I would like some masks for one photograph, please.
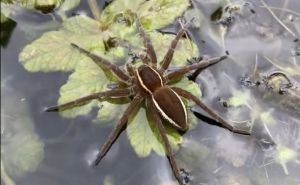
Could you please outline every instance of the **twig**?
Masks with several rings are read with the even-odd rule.
[[[277,10],[287,12],[293,14],[297,16],[300,16],[300,14],[299,13],[289,9],[280,8],[278,7],[269,6],[267,7],[274,10]],[[263,6],[258,6],[262,8],[267,8],[266,6],[262,5]]]
[[[281,7],[285,9],[289,3],[289,0],[285,0],[283,6]],[[281,19],[284,13],[283,10],[280,14],[280,17]]]
[[[283,27],[291,34],[292,34],[293,37],[296,37],[296,34],[285,25],[275,14],[268,6],[263,0],[260,0],[265,7],[270,13],[279,24]]]

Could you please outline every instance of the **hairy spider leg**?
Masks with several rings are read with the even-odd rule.
[[[143,100],[144,98],[138,95],[136,95],[130,103],[120,119],[115,127],[104,144],[103,144],[98,153],[94,162],[95,165],[98,165],[102,159],[107,153],[118,137],[123,130],[127,122],[129,117],[131,114],[139,105]]]
[[[151,65],[155,67],[156,69],[157,65],[157,57],[151,41],[149,37],[149,35],[147,35],[141,24],[140,19],[137,14],[135,14],[136,26],[139,33],[143,40],[143,44],[144,46],[147,50],[147,54],[151,61]],[[147,57],[142,61],[147,64],[146,59]]]
[[[133,66],[129,63],[126,64],[126,69],[130,76],[133,77],[135,76],[135,70]]]
[[[244,135],[248,135],[252,134],[248,131],[242,130],[240,130],[231,125],[212,110],[208,107],[200,100],[195,96],[189,92],[180,88],[175,87],[171,87],[176,93],[182,97],[193,101],[206,112],[215,119],[215,121],[219,122],[223,128],[227,129],[232,132]]]
[[[169,66],[171,62],[177,45],[180,39],[186,31],[186,28],[188,24],[185,24],[177,33],[175,38],[172,41],[168,50],[160,64],[160,65],[159,69],[162,74],[164,73],[164,72]]]
[[[98,55],[92,53],[88,51],[73,43],[71,43],[72,46],[77,49],[82,53],[83,53],[91,58],[97,65],[101,67],[104,66],[111,70],[115,76],[123,82],[127,84],[129,83],[130,77],[119,68],[120,67],[114,64],[108,60]]]
[[[206,60],[203,60],[197,63],[187,66],[185,66],[177,70],[171,72],[165,75],[164,77],[167,82],[182,76],[183,75],[193,70],[202,69],[206,68],[219,62],[227,58],[227,56],[220,56],[222,57],[217,57]]]
[[[180,184],[181,185],[183,185],[179,170],[177,164],[173,155],[172,149],[168,139],[166,135],[166,131],[162,123],[162,122],[161,118],[154,105],[151,99],[146,99],[146,104],[147,108],[149,111],[150,116],[153,120],[157,127],[165,149],[167,157],[172,169],[174,175],[177,180]]]
[[[88,95],[77,99],[60,105],[53,106],[46,108],[45,112],[52,112],[61,110],[72,107],[77,106],[81,106],[79,105],[85,104],[94,99],[104,98],[106,97],[115,98],[126,97],[131,95],[132,93],[132,89],[130,88],[127,88],[123,89],[115,89],[102,92],[100,92]]]

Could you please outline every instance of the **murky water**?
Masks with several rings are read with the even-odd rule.
[[[206,123],[205,113],[197,107],[192,108],[200,119],[198,125],[183,136],[183,143],[175,155],[180,167],[191,174],[191,184],[200,185],[229,185],[233,184],[250,185],[300,185],[300,54],[300,0],[275,0],[266,2],[276,17],[259,1],[237,2],[233,1],[227,12],[223,12],[223,18],[210,22],[211,15],[223,4],[216,1],[192,1],[193,7],[185,13],[186,19],[194,18],[190,33],[192,39],[200,49],[201,55],[216,56],[229,52],[229,59],[204,71],[195,79],[202,91],[202,100],[227,120],[239,127],[252,130],[252,136],[242,136]],[[70,73],[59,72],[43,73],[29,73],[18,61],[18,55],[27,44],[40,37],[44,32],[57,29],[61,23],[54,14],[43,14],[33,11],[16,8],[12,18],[15,22],[3,28],[10,34],[7,44],[3,45],[1,40],[1,149],[1,184],[12,185],[66,185],[95,184],[137,185],[171,184],[174,180],[167,159],[152,153],[149,157],[139,158],[129,144],[127,136],[123,133],[98,167],[91,167],[97,148],[104,142],[112,128],[106,124],[92,124],[92,120],[95,116],[95,111],[86,116],[73,119],[62,118],[58,113],[44,113],[44,108],[55,103],[58,99],[60,87],[66,82]],[[87,3],[83,2],[68,14],[83,13],[92,16]],[[218,29],[216,22],[221,22],[226,26],[223,31]],[[171,25],[166,31],[173,30]],[[105,2],[99,2],[101,8]],[[237,5],[240,9],[235,9],[233,5]],[[25,161],[31,161],[28,165]]]

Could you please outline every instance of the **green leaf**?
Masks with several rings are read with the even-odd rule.
[[[80,0],[64,0],[64,1],[61,5],[58,11],[68,11],[75,8],[80,4]]]
[[[142,18],[142,22],[146,22],[148,23],[146,28],[149,29],[155,29],[163,27],[171,23],[176,17],[181,16],[186,9],[190,6],[190,2],[187,0],[152,0],[148,1],[145,1],[142,6],[138,9],[138,13]]]
[[[124,48],[120,47],[115,47],[105,48],[102,40],[106,41],[111,38],[115,38],[128,41],[131,45],[134,52],[144,52],[142,41],[134,25],[129,25],[121,23],[115,23],[109,28],[104,31],[99,30],[100,25],[97,21],[84,17],[77,16],[66,20],[61,30],[46,33],[42,37],[31,44],[25,47],[20,56],[20,60],[27,70],[32,71],[74,71],[70,76],[66,84],[61,87],[58,104],[62,104],[90,94],[107,90],[106,86],[114,80],[109,72],[105,72],[105,68],[101,68],[94,63],[91,59],[70,46],[70,43],[74,43],[91,52],[107,58],[113,62],[120,58],[125,58]],[[164,148],[161,144],[157,129],[152,121],[148,120],[144,109],[140,109],[132,119],[128,123],[127,133],[131,144],[136,152],[140,156],[147,156],[153,151],[164,156]],[[69,118],[88,114],[94,106],[100,108],[97,118],[94,122],[112,122],[116,123],[118,118],[122,115],[125,105],[119,106],[129,101],[116,102],[109,100],[109,102],[101,102],[94,100],[81,106],[71,108],[60,112],[65,117]],[[198,49],[189,39],[180,39],[179,43],[176,49],[173,60],[170,67],[172,68],[186,65],[187,59],[198,55]],[[162,60],[170,45],[175,35],[162,34],[155,31],[148,31],[159,61]],[[159,1],[159,3],[150,5],[147,1],[141,5],[145,9],[153,11],[142,19],[142,24],[148,15],[153,20],[159,8],[165,8],[167,9],[171,7],[171,1]],[[178,81],[178,86],[191,91],[194,94],[199,97],[201,93],[197,85],[187,80],[187,78],[183,78]],[[166,128],[171,145],[176,149],[177,144],[181,142],[181,137],[175,129],[169,127],[167,122]],[[190,125],[196,125],[197,119],[193,114],[189,112],[188,116]],[[165,16],[165,25],[167,19],[173,20],[177,14],[170,17]],[[155,26],[162,25],[161,23],[149,24],[149,21],[147,25]],[[104,12],[110,11],[105,9]],[[116,8],[114,12],[118,12]],[[187,104],[190,106],[194,104]],[[113,4],[118,1],[114,1]]]
[[[97,65],[89,58],[81,55],[81,58],[77,58],[78,61],[82,61],[78,65],[74,73],[71,74],[66,84],[61,87],[60,92],[60,97],[57,104],[62,104],[82,97],[98,92],[106,90],[106,86],[109,82],[104,73],[102,69]],[[93,100],[93,101],[85,105],[80,106],[64,110],[60,112],[63,116],[69,118],[88,114],[91,110],[93,106],[100,105],[97,100]]]
[[[101,18],[102,26],[105,28],[110,26],[120,13],[133,12],[138,14],[142,19],[143,24],[147,25],[146,29],[151,29],[151,30],[163,27],[171,23],[176,17],[181,16],[186,9],[190,6],[189,0],[134,0],[136,1],[128,0],[115,0],[107,7],[103,11]]]
[[[78,16],[67,19],[63,24],[62,27],[59,31],[53,31],[45,33],[42,37],[36,40],[32,43],[26,46],[20,54],[19,59],[20,61],[28,71],[34,72],[41,71],[45,72],[56,71],[67,71],[74,70],[76,66],[80,60],[79,59],[81,54],[75,50],[71,47],[70,43],[75,43],[88,50],[91,50],[96,48],[101,51],[105,50],[104,49],[104,45],[101,41],[101,33],[99,29],[99,23],[92,19],[85,16]]]
[[[126,129],[127,135],[132,146],[137,154],[141,157],[145,157],[149,155],[153,151],[160,155],[165,155],[164,148],[161,141],[160,142],[160,138],[158,130],[152,120],[148,119],[144,108],[140,108],[140,109],[135,116],[132,116]],[[166,130],[168,134],[168,139],[171,145],[172,145],[174,149],[177,145],[177,144],[181,142],[181,138],[177,131],[170,127],[166,127]]]
[[[286,164],[294,160],[298,160],[296,159],[299,158],[300,154],[296,151],[292,149],[282,145],[278,145],[277,148],[277,152],[276,150],[275,156],[274,158],[277,163],[281,164],[283,168],[286,175],[290,174],[289,173]]]
[[[233,96],[228,99],[228,104],[232,106],[236,107],[244,105],[248,105],[247,104],[250,99],[250,92],[248,91],[234,91],[233,94]]]
[[[263,112],[260,113],[260,119],[261,119],[263,123],[265,123],[269,125],[276,123],[276,122],[272,116],[272,112],[274,111],[272,108],[271,110]]]
[[[122,104],[116,104],[115,102],[111,102],[106,101],[102,102],[101,103],[101,107],[98,112],[97,116],[93,121],[94,123],[103,125],[104,123],[110,126],[111,126],[111,124],[115,125],[117,122],[120,115],[120,113],[124,112],[126,105]]]
[[[139,35],[134,25],[130,26],[126,26],[125,24],[120,24],[116,23],[110,27],[107,34],[111,37],[115,37],[121,40],[125,40],[129,42],[135,53],[144,52],[144,48],[142,43],[142,39]],[[173,60],[169,68],[183,66],[187,64],[187,60],[193,57],[198,56],[200,52],[198,50],[197,46],[193,42],[188,39],[181,38],[178,43],[174,55]],[[165,34],[160,33],[156,31],[146,31],[149,36],[154,48],[159,62],[163,60],[163,58],[170,46],[172,40],[174,39],[175,35]]]

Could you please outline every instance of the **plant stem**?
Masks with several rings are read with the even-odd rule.
[[[96,0],[88,0],[88,4],[92,13],[94,18],[99,21],[101,16],[101,12]]]
[[[16,185],[15,183],[7,173],[5,170],[4,165],[2,159],[1,160],[1,181],[3,181],[5,185]]]

